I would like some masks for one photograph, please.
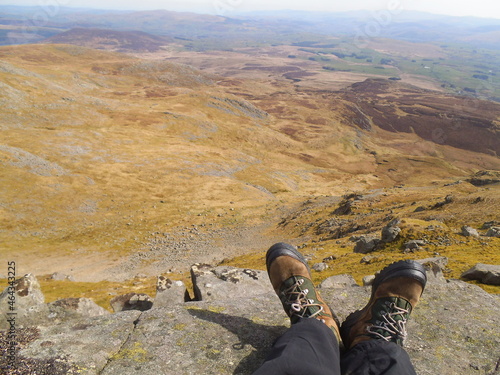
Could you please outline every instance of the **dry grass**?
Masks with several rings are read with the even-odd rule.
[[[455,211],[434,212],[437,218],[455,227],[465,223],[477,226],[498,214],[498,190],[478,189],[466,184],[446,189],[443,184],[466,176],[476,169],[499,166],[498,158],[421,141],[415,134],[397,133],[376,129],[368,136],[345,121],[352,113],[346,110],[345,102],[331,93],[298,88],[286,81],[278,81],[259,75],[253,81],[218,78],[175,64],[146,61],[119,54],[61,45],[0,47],[0,83],[5,85],[0,98],[2,109],[0,124],[3,138],[0,156],[2,204],[0,208],[0,241],[3,245],[1,260],[16,260],[20,274],[32,272],[40,276],[57,271],[73,275],[80,281],[103,280],[109,277],[107,271],[141,248],[151,232],[166,232],[194,224],[211,224],[215,227],[253,225],[263,222],[271,223],[289,207],[309,199],[377,188],[386,189],[387,195],[360,209],[362,215],[377,209],[384,210],[370,219],[380,225],[389,212],[415,219],[425,219],[425,213],[411,216],[413,200],[419,205],[430,205],[452,192],[464,200]],[[121,287],[104,281],[100,284],[42,282],[50,300],[82,293],[105,304],[107,288]],[[311,251],[315,260],[332,251],[341,255],[330,272],[353,272],[358,279],[373,269],[359,267],[359,256],[333,242],[325,242],[323,250]],[[305,242],[314,239],[313,233],[301,231],[305,224],[329,218],[327,207],[301,217],[296,228],[276,228],[275,235]],[[231,260],[230,264],[262,269],[262,251]],[[450,257],[455,274],[471,263],[463,246],[464,256]],[[395,194],[392,186],[401,183],[415,187]],[[473,206],[467,203],[478,194],[486,198],[485,202]],[[264,118],[251,111],[252,106],[273,114]],[[471,244],[487,260],[491,252]],[[392,250],[383,262],[402,255]],[[150,290],[151,285],[143,284],[140,290]],[[226,56],[215,56],[214,64]],[[231,215],[220,215],[231,207]]]

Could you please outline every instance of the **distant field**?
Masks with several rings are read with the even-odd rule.
[[[405,43],[409,46],[414,45],[414,49],[406,48],[398,50],[395,46],[401,42],[387,39],[374,40],[368,47],[361,49],[354,48],[349,43],[351,39],[347,38],[340,41],[337,45],[330,48],[324,48],[324,43],[317,41],[317,46],[311,41],[307,43],[307,47],[299,48],[311,56],[296,58],[319,62],[325,70],[329,71],[361,73],[376,76],[382,76],[398,78],[406,74],[428,78],[433,80],[446,91],[455,94],[475,96],[492,100],[500,101],[500,51],[481,49],[476,50],[469,46],[451,45],[438,46],[433,44]]]
[[[325,40],[324,36],[311,34],[276,37],[268,39],[253,34],[249,38],[241,39],[226,38],[216,41],[212,39],[181,41],[182,50],[202,52],[216,51],[235,52],[245,48],[251,48],[253,54],[259,49],[280,48],[286,46],[294,46],[300,51],[298,55],[290,55],[289,57],[298,61],[311,61],[319,63],[326,72],[346,72],[371,76],[371,77],[400,78],[408,75],[434,81],[436,86],[449,93],[500,101],[500,51],[474,47],[468,44],[415,43],[383,38],[370,40],[362,49],[355,46],[353,37],[329,38]]]

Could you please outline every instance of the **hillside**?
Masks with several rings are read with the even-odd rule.
[[[326,87],[337,86],[339,81],[359,82],[361,77],[400,79],[411,84],[444,92],[500,102],[500,82],[499,78],[500,52],[496,38],[500,26],[499,21],[494,19],[451,17],[415,12],[399,12],[392,14],[365,12],[326,13],[310,12],[269,12],[249,14],[226,13],[220,16],[160,10],[152,11],[114,11],[57,7],[57,12],[29,7],[0,6],[0,45],[12,45],[42,42],[75,44],[93,48],[116,50],[138,54],[157,54],[156,58],[163,58],[166,53],[171,58],[180,58],[182,53],[189,53],[192,60],[205,60],[215,53],[221,56],[222,61],[243,58],[253,65],[256,57],[267,58],[282,51],[287,51],[285,65],[319,65],[314,69],[317,76],[316,84],[323,83]],[[286,72],[293,81],[301,82],[303,72],[295,70]],[[45,22],[30,22],[40,16],[40,12],[48,17]],[[370,32],[370,27],[376,27],[377,33]]]
[[[463,181],[478,170],[499,170],[498,147],[498,104],[442,94],[387,80],[370,80],[337,90],[316,89],[265,74],[253,79],[222,77],[184,65],[165,61],[141,59],[122,54],[66,45],[29,45],[0,48],[1,118],[2,142],[0,146],[1,194],[0,239],[7,250],[1,254],[1,260],[16,259],[19,274],[31,272],[45,277],[56,271],[75,277],[76,284],[45,282],[55,300],[68,292],[102,290],[90,281],[125,281],[140,273],[145,279],[171,270],[182,278],[187,266],[196,261],[218,263],[222,260],[252,264],[272,242],[286,237],[295,243],[313,248],[325,235],[314,230],[315,224],[329,220],[344,195],[353,192],[373,198],[359,215],[354,211],[346,223],[359,222],[358,234],[382,229],[392,215],[425,221],[437,220],[445,224],[446,236],[454,239],[451,247],[428,248],[427,253],[446,251],[457,256],[452,270],[455,276],[476,261],[495,261],[495,239],[473,242],[479,252],[471,257],[457,232],[463,224],[479,226],[498,217],[498,184],[478,186]],[[359,255],[352,255],[351,231],[336,239],[327,239],[317,257],[331,251],[346,254],[336,272],[359,265]],[[452,193],[456,202],[437,211],[414,212],[418,206],[431,207]],[[397,245],[384,257],[383,262],[405,255],[397,251]],[[317,201],[317,207],[309,212],[310,201]],[[148,284],[133,280],[136,289]],[[299,214],[306,207],[309,215]]]
[[[43,41],[44,44],[71,44],[85,47],[115,51],[120,52],[153,52],[157,51],[162,47],[167,45],[173,42],[171,38],[155,36],[141,31],[120,31],[104,29],[73,28],[69,30],[48,38]]]
[[[356,125],[360,128],[366,130],[373,130],[372,126],[392,132],[414,133],[424,140],[447,145],[457,148],[496,156],[500,155],[500,145],[497,138],[500,130],[500,124],[498,115],[500,111],[500,103],[468,100],[464,97],[448,96],[425,90],[418,90],[412,87],[392,83],[388,80],[368,80],[354,84],[345,92],[345,97],[348,102],[357,104],[348,107],[352,110],[345,118],[356,118]]]

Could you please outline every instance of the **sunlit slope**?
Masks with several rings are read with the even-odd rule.
[[[253,220],[265,212],[262,208],[283,194],[297,194],[321,183],[323,179],[316,166],[292,156],[308,146],[272,128],[273,117],[246,101],[217,88],[214,79],[186,66],[137,60],[122,55],[63,45],[7,47],[0,50],[1,68],[0,72],[2,111],[1,169],[2,173],[2,236],[7,246],[18,253],[39,247],[51,251],[68,251],[74,248],[132,250],[144,237],[144,233],[190,223],[201,214],[206,222],[220,220],[218,216],[234,202],[230,221]]]
[[[297,91],[287,82],[278,85],[262,80],[233,82],[206,74],[188,66],[159,61],[146,61],[119,54],[66,45],[26,45],[0,48],[0,102],[1,106],[0,175],[0,240],[6,257],[22,257],[23,271],[29,272],[35,257],[47,257],[47,273],[58,267],[54,260],[76,258],[79,262],[93,264],[97,258],[117,263],[121,256],[140,250],[151,233],[167,231],[175,227],[202,224],[237,228],[273,219],[281,207],[319,195],[340,195],[346,192],[399,184],[426,185],[465,176],[478,169],[498,169],[499,160],[492,152],[482,153],[423,140],[418,133],[386,129],[378,122],[385,118],[366,111],[368,92],[363,94],[359,103],[343,92]],[[390,113],[392,122],[400,113],[395,109]],[[372,126],[368,130],[359,121],[367,120]],[[470,129],[465,121],[463,129]]]

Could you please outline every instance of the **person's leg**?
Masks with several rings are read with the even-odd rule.
[[[331,330],[323,323],[316,319],[301,319],[293,325],[284,335],[277,339],[268,357],[264,363],[253,375],[340,375],[340,362],[339,345],[337,339]]]
[[[424,267],[415,261],[402,261],[391,264],[381,271],[376,277],[373,283],[371,297],[367,305],[362,309],[348,316],[342,325],[340,330],[343,342],[348,350],[341,361],[342,375],[376,375],[380,374],[389,375],[415,375],[415,371],[408,355],[402,347],[407,336],[406,324],[413,309],[417,304],[422,294],[426,284],[426,275]]]
[[[382,340],[371,340],[359,343],[346,353],[341,360],[341,365],[342,375],[374,375],[378,374],[391,375],[417,375],[408,355],[402,347],[393,342],[389,342]]]
[[[292,326],[283,336],[276,341],[268,358],[262,366],[253,374],[258,375],[272,374],[277,375],[340,375],[339,350],[340,336],[338,323],[330,308],[323,300],[311,281],[310,270],[305,259],[293,246],[283,243],[279,243],[272,246],[268,251],[266,257],[266,264],[271,283],[281,302],[286,313],[290,318]]]

